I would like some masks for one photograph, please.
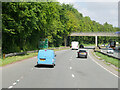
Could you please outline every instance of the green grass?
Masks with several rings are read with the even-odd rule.
[[[85,46],[95,46],[95,44],[82,44]]]
[[[32,57],[37,56],[38,53],[29,53],[26,55],[20,55],[16,56],[8,57],[4,59],[0,59],[0,66],[5,66],[5,65],[13,63],[19,61]],[[64,48],[62,49],[54,49],[54,51],[65,50],[70,48]]]
[[[25,59],[32,57],[37,56],[38,53],[29,53],[26,55],[22,55],[16,56],[8,57],[4,59],[0,59],[2,60],[2,63],[0,63],[0,66],[4,66],[8,64],[12,64],[11,63],[19,61]]]
[[[96,55],[100,57],[100,60],[103,59],[107,62],[112,64],[115,65],[115,66],[120,68],[120,64],[119,66],[120,61],[117,59],[104,55],[98,52],[95,52]]]

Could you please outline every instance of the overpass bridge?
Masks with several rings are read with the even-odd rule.
[[[100,36],[105,36],[118,37],[120,36],[120,33],[114,32],[74,32],[69,35],[67,36],[95,36],[95,44],[97,47],[97,40],[98,42],[97,37]],[[65,46],[66,44],[66,39],[65,41]]]
[[[80,32],[76,33],[78,32],[74,32],[69,35],[70,36],[116,36],[117,38],[118,34],[119,36],[120,34],[114,33],[116,32]]]

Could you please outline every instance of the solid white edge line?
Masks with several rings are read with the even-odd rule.
[[[117,77],[120,77],[118,76],[107,69],[105,68],[92,58],[89,54],[88,52],[88,54],[92,61],[93,61],[101,67],[113,75]]]
[[[12,86],[7,87],[10,89],[14,87]]]
[[[72,75],[73,79],[75,77],[73,73]]]

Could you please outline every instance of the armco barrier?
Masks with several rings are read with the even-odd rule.
[[[5,57],[7,57],[19,55],[23,55],[27,53],[33,53],[38,52],[38,50],[34,50],[32,51],[21,52],[9,53],[10,54],[5,54]],[[66,47],[56,47],[54,48],[49,48],[52,49],[62,49]],[[67,46],[66,48],[68,48]]]
[[[113,56],[103,52],[95,50],[95,52],[97,52],[101,53],[110,57],[112,57],[116,59],[120,60],[120,58]]]

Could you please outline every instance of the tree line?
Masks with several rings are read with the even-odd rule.
[[[38,42],[43,40],[46,38],[48,38],[49,43],[49,47],[58,47],[64,45],[64,39],[72,32],[113,32],[120,31],[120,29],[116,27],[114,27],[110,24],[107,23],[107,22],[102,25],[95,21],[91,20],[89,16],[83,17],[82,13],[78,12],[72,5],[68,4],[61,4],[58,2],[2,2],[2,49],[3,53],[18,52],[30,50],[34,50],[38,49]],[[86,43],[86,42],[90,43],[94,43],[94,37],[71,37],[67,38],[69,41],[76,40],[76,39],[82,42],[80,43]],[[100,41],[102,42],[105,40],[101,37],[99,37]],[[111,38],[109,37],[105,37],[106,42]]]

